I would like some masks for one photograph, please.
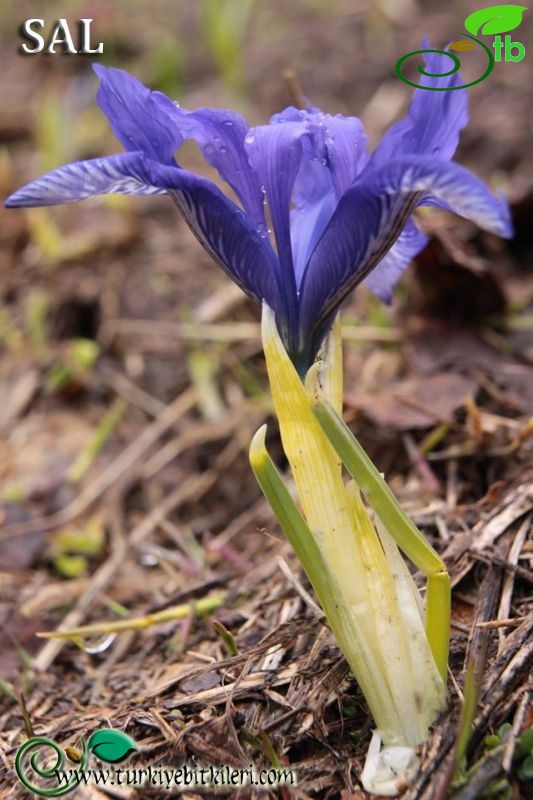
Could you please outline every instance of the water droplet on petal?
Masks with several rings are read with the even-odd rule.
[[[227,127],[233,127],[234,123],[230,120],[226,120],[222,123]]]
[[[220,145],[219,148],[219,152],[224,153],[227,151],[227,147],[223,145]]]
[[[246,135],[245,139],[245,143],[248,144],[252,144],[255,140],[255,133],[251,132],[250,132]]]

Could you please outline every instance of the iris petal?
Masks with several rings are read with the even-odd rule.
[[[336,197],[339,198],[353,182],[368,161],[366,149],[367,140],[362,123],[357,117],[346,117],[339,114],[334,116],[324,113],[317,108],[299,109],[290,106],[272,117],[272,123],[277,124],[287,122],[305,122],[312,142],[313,156],[322,162],[330,174]],[[294,190],[298,191],[299,179]]]
[[[328,223],[335,209],[337,202],[330,172],[327,167],[317,158],[304,158],[296,182],[297,187],[293,196],[294,205],[290,213],[290,223],[293,263],[297,290],[301,288],[301,283],[309,257]]]
[[[173,105],[169,100],[159,93],[150,91],[138,80],[124,71],[116,68],[108,68],[95,63],[92,67],[101,80],[97,95],[97,100],[104,114],[108,117],[116,137],[127,151],[141,151],[149,158],[167,163],[173,163],[173,154],[182,143],[183,137],[170,116]]]
[[[373,154],[370,164],[374,169],[390,159],[401,157],[409,154],[432,155],[440,159],[449,160],[456,150],[461,129],[468,123],[468,90],[438,91],[431,91],[427,89],[416,89],[413,95],[407,117],[392,125],[384,135]],[[449,57],[436,53],[428,53],[425,57],[425,71],[439,75],[449,71],[452,65]],[[433,78],[421,76],[420,85],[430,87],[449,88],[459,85],[464,82],[458,72],[446,78],[440,77]],[[429,42],[425,39],[422,44],[424,49],[429,48]]]
[[[368,160],[366,149],[367,138],[360,120],[355,117],[350,117],[323,115],[326,117],[324,121],[326,133],[325,143],[327,155],[327,160],[332,176],[337,198],[341,197],[360,173]]]
[[[5,202],[6,207],[39,206],[47,206],[72,203],[95,195],[106,194],[144,195],[165,194],[166,189],[146,183],[145,176],[138,172],[142,157],[140,153],[133,152],[71,163],[50,172],[13,193]]]
[[[280,265],[280,280],[283,294],[287,302],[291,334],[296,335],[298,314],[297,301],[297,293],[292,253],[290,222],[290,205],[295,181],[301,164],[303,149],[302,140],[307,134],[304,123],[294,122],[252,128],[246,138],[245,143],[250,163],[266,193],[275,237]]]
[[[394,287],[411,261],[426,245],[428,237],[419,230],[415,222],[411,218],[406,225],[399,237],[385,256],[363,281],[364,285],[369,289],[381,300],[386,303],[391,303]]]
[[[495,198],[483,183],[465,169],[455,164],[423,156],[398,159],[377,170],[367,170],[350,190],[341,199],[330,222],[312,255],[302,282],[299,341],[301,348],[313,330],[321,329],[348,293],[368,275],[386,255],[401,233],[415,207],[424,203],[428,196],[438,201],[444,201],[451,210],[474,221],[479,227],[504,237],[512,235],[509,209],[503,198]],[[380,290],[386,294],[386,287],[382,286]]]
[[[51,172],[14,193],[6,202],[7,207],[70,203],[95,195],[115,193],[124,194],[170,194],[182,212],[188,224],[206,250],[237,284],[258,301],[266,300],[275,311],[280,323],[280,333],[287,337],[287,314],[277,281],[277,258],[267,239],[261,237],[253,224],[235,203],[223,195],[217,187],[208,180],[175,166],[167,166],[148,159],[141,153],[129,153],[70,164]]]
[[[308,135],[302,138],[302,156],[299,170],[294,185],[290,223],[293,262],[297,291],[299,289],[308,259],[331,217],[339,198],[354,180],[366,162],[366,139],[360,120],[354,117],[331,116],[315,108],[305,110],[289,107],[272,118],[272,124],[285,124],[304,123]]]
[[[467,169],[457,164],[434,160],[429,157],[414,157],[392,160],[387,166],[376,172],[375,181],[376,188],[388,194],[409,194],[413,192],[420,192],[421,196],[416,205],[434,205],[438,203],[457,214],[469,219],[481,228],[504,238],[510,238],[513,234],[509,205],[502,195],[495,196],[481,180],[476,177]]]
[[[242,116],[235,112],[228,110],[201,108],[191,112],[175,106],[171,111],[175,123],[183,137],[195,139],[206,161],[218,171],[221,177],[231,186],[247,213],[259,228],[266,229],[264,212],[263,195],[259,182],[249,163],[244,144],[245,138],[249,131],[248,123]],[[164,105],[166,99],[162,94],[157,101]]]

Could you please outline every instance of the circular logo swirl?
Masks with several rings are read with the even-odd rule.
[[[495,61],[492,52],[486,44],[473,36],[465,33],[460,34],[465,36],[477,43],[484,49],[488,57],[488,65],[483,75],[478,79],[466,84],[455,86],[447,87],[425,86],[415,83],[404,76],[402,72],[402,68],[405,61],[411,57],[428,53],[435,53],[444,55],[451,59],[453,63],[453,67],[447,72],[439,73],[433,73],[427,72],[421,64],[418,64],[418,72],[423,76],[433,78],[444,78],[454,74],[460,69],[461,65],[459,58],[455,55],[448,51],[432,49],[414,51],[403,56],[397,62],[395,67],[396,75],[405,83],[415,88],[424,90],[437,91],[451,91],[470,87],[484,80],[491,72],[494,66]]]
[[[17,752],[15,760],[15,769],[20,780],[27,789],[42,796],[51,797],[66,794],[79,784],[74,776],[67,784],[57,785],[58,779],[57,771],[62,769],[65,753],[57,743],[51,739],[42,736],[31,738],[21,746]],[[55,762],[50,766],[45,766],[43,762],[43,755],[46,756],[45,748],[51,748],[55,754]],[[78,770],[83,770],[85,766],[87,749],[83,742],[79,761],[76,761]],[[44,785],[37,785],[31,781],[39,778],[45,781],[55,778],[56,785],[48,788]]]

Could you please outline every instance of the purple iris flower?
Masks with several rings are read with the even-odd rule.
[[[271,119],[270,124],[250,128],[244,118],[233,111],[202,108],[192,112],[181,108],[159,92],[151,92],[125,71],[94,65],[101,80],[97,99],[127,153],[68,164],[47,174],[9,196],[6,206],[39,206],[68,203],[99,194],[169,194],[202,245],[238,285],[259,302],[265,300],[275,313],[278,329],[289,354],[301,373],[310,365],[341,302],[355,286],[364,281],[380,298],[389,302],[394,285],[411,259],[421,250],[427,241],[411,215],[418,205],[437,205],[473,220],[479,227],[508,238],[512,232],[507,202],[493,196],[486,186],[466,169],[450,161],[467,118],[467,90],[441,91],[415,90],[407,117],[391,126],[370,156],[361,122],[357,117],[330,116],[311,106],[305,110],[289,107]],[[237,200],[225,195],[212,181],[183,169],[173,156],[185,139],[195,139],[207,162],[216,169]],[[456,86],[461,80],[458,74],[445,78],[421,78],[424,86]],[[427,54],[425,70],[438,75],[443,55]]]

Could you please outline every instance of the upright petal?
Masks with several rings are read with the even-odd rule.
[[[250,128],[245,119],[237,113],[229,110],[202,108],[190,112],[175,105],[171,112],[177,128],[185,139],[191,138],[196,141],[206,161],[218,171],[222,179],[230,185],[241,202],[246,212],[260,229],[266,229],[264,210],[264,196],[256,176],[249,163],[244,143]],[[157,101],[165,105],[166,98],[161,95]]]
[[[390,159],[417,153],[421,155],[430,155],[449,161],[456,149],[461,129],[465,127],[468,121],[468,90],[434,91],[426,89],[419,89],[414,92],[407,117],[392,125],[382,138],[371,158],[370,167],[376,168]],[[449,71],[452,65],[450,57],[434,51],[428,51],[425,56],[425,71],[433,74],[437,77],[421,77],[420,86],[448,88],[460,85],[464,82],[458,72],[447,77],[438,77]],[[425,50],[429,50],[429,43],[425,39],[422,44]]]
[[[297,290],[300,290],[302,280],[309,257],[318,242],[336,207],[337,201],[330,171],[321,159],[307,154],[303,157],[293,196],[293,206],[290,212],[290,224],[293,265]]]
[[[308,136],[302,139],[302,158],[294,186],[290,219],[292,251],[296,285],[298,290],[310,255],[330,219],[339,198],[355,179],[367,161],[366,138],[360,120],[354,117],[332,116],[313,107],[305,110],[289,107],[272,118],[272,124],[285,124],[304,123]]]
[[[292,334],[296,335],[298,311],[297,304],[297,292],[292,253],[290,223],[290,206],[295,181],[299,171],[303,152],[302,140],[307,134],[305,125],[297,121],[252,128],[245,140],[246,147],[250,163],[265,191],[273,227],[281,270],[280,281],[289,311],[289,325]]]
[[[167,163],[173,163],[173,155],[182,142],[183,138],[171,115],[173,104],[160,93],[152,92],[134,77],[122,70],[95,64],[92,67],[101,80],[97,95],[97,100],[104,114],[108,117],[116,137],[127,151],[141,151],[149,158]]]
[[[340,115],[323,115],[322,123],[325,129],[325,145],[327,162],[330,169],[337,198],[341,197],[361,172],[368,160],[368,156],[366,148],[367,140],[361,121],[355,117],[344,117]]]
[[[508,206],[502,198],[495,198],[481,181],[476,178],[467,170],[455,164],[422,156],[398,159],[377,170],[367,170],[356,184],[345,193],[311,257],[302,283],[300,318],[300,349],[315,330],[322,330],[347,294],[372,272],[387,254],[400,235],[416,206],[423,204],[428,196],[445,202],[451,210],[470,219],[482,228],[504,237],[511,236],[512,230]]]
[[[337,199],[341,196],[360,173],[368,161],[368,156],[366,150],[367,140],[361,120],[356,117],[348,117],[338,114],[333,116],[322,112],[319,108],[301,109],[290,107],[272,117],[272,123],[296,122],[301,121],[305,123],[313,144],[314,155],[322,161],[330,172]]]

